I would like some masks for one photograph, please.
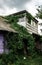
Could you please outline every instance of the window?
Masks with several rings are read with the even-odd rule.
[[[3,53],[4,49],[3,48],[3,42],[4,38],[2,34],[0,34],[0,54]]]
[[[24,22],[25,21],[25,17],[21,18],[19,18],[19,22]]]
[[[39,23],[40,26],[42,26],[42,23]]]
[[[5,39],[4,38],[3,34],[0,34],[0,54],[5,53],[3,52],[8,53],[7,43]]]
[[[20,17],[19,22],[23,22],[23,19],[21,18]]]
[[[31,25],[34,26],[34,21],[31,20]]]
[[[40,29],[41,31],[42,34],[42,29]]]
[[[4,52],[7,53],[8,53],[9,49],[7,47],[7,41],[5,39],[3,43],[4,44],[3,48],[4,46]]]

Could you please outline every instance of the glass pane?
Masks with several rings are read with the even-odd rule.
[[[4,49],[3,48],[3,44],[4,38],[2,34],[0,34],[0,53],[3,53]]]
[[[2,49],[0,49],[0,54],[2,54],[4,50]]]

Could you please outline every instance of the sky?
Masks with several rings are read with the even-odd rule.
[[[37,12],[36,8],[40,5],[42,5],[42,0],[0,0],[0,15],[4,15],[3,16],[7,15],[18,12],[19,11],[26,10],[32,14],[34,17]]]

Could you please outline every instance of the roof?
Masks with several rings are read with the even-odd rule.
[[[18,12],[8,15],[9,16],[14,15],[15,16],[20,14],[27,13],[27,11],[25,10],[23,10]]]
[[[38,20],[37,19],[33,18],[33,19],[37,24]]]
[[[2,30],[12,32],[17,33],[17,31],[16,31],[10,27],[12,26],[4,21],[8,21],[5,19],[3,19],[5,18],[0,16],[0,30]]]
[[[24,10],[18,12],[8,15],[9,16],[15,15],[13,16],[19,15],[25,13],[26,13],[33,17],[33,19],[32,20],[37,23],[38,21],[39,20],[35,19],[36,18],[32,16],[28,11]]]

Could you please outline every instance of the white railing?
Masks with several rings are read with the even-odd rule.
[[[30,25],[32,24],[26,23],[26,27],[29,32],[33,33],[38,34],[38,28],[34,26]]]

